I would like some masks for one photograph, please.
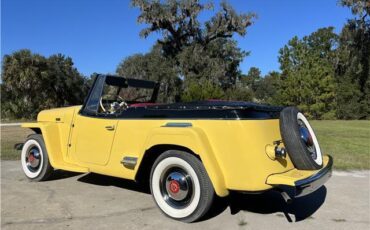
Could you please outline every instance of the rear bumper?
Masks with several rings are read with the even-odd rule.
[[[329,157],[328,164],[323,168],[315,174],[307,178],[299,180],[295,182],[295,196],[297,197],[304,196],[315,191],[316,190],[326,183],[329,179],[331,177],[332,173],[333,160],[331,156],[327,156]]]
[[[286,191],[291,193],[292,189],[294,193],[294,197],[304,196],[313,192],[318,189],[328,181],[332,174],[333,158],[328,155],[324,157],[324,165],[322,169],[313,171],[307,171],[294,169],[290,171],[280,174],[270,175],[267,179],[266,183],[275,187],[280,190]]]

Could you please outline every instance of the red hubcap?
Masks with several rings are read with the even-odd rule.
[[[173,193],[178,193],[180,189],[179,181],[178,183],[176,180],[172,180],[170,183],[169,188],[170,186],[170,191]]]
[[[30,156],[29,154],[28,160],[31,164],[35,159],[35,157],[31,154]]]

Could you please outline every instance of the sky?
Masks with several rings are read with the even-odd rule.
[[[95,72],[100,73],[114,73],[118,64],[125,58],[136,53],[143,53],[148,52],[160,34],[154,34],[145,39],[139,36],[140,31],[145,25],[137,23],[138,9],[130,7],[130,0],[1,0],[1,58],[5,55],[24,48],[30,49],[32,52],[47,56],[57,53],[61,53],[72,58],[77,69],[87,77]],[[241,49],[252,53],[245,58],[240,67],[244,74],[253,66],[260,68],[263,74],[279,70],[278,51],[294,36],[303,37],[323,27],[333,26],[338,34],[348,18],[352,17],[349,9],[338,5],[338,0],[229,0],[228,2],[240,13],[254,12],[259,16],[248,29],[245,37],[235,36]],[[202,13],[201,20],[209,19],[216,11],[220,1],[215,0],[215,9]]]

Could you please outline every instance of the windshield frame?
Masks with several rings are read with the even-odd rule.
[[[129,78],[125,78],[121,76],[113,75],[106,75],[98,74],[94,80],[93,84],[90,90],[80,111],[80,114],[91,116],[99,116],[98,111],[89,110],[87,105],[91,102],[92,104],[97,94],[102,95],[103,88],[105,84],[116,86],[122,89],[131,87],[135,88],[152,89],[153,91],[150,100],[145,102],[139,102],[142,103],[155,103],[157,99],[160,85],[158,82],[138,79]]]

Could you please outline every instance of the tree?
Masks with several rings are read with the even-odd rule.
[[[161,32],[163,37],[158,42],[163,45],[164,51],[169,55],[175,55],[183,50],[183,48],[195,43],[201,44],[205,47],[213,41],[219,38],[231,38],[235,32],[242,36],[246,35],[246,28],[252,24],[252,18],[256,16],[253,14],[237,14],[231,6],[225,2],[221,3],[221,10],[209,20],[204,23],[204,27],[197,18],[202,10],[214,8],[212,4],[200,4],[198,0],[168,0],[163,3],[160,1],[136,0],[132,0],[132,5],[139,8],[142,11],[138,18],[138,22],[150,25],[141,31],[140,35],[145,37],[154,32]]]
[[[33,54],[28,50],[21,50],[10,55],[5,55],[3,59],[2,72],[2,94],[7,96],[1,98],[2,102],[2,117],[24,118],[35,117],[35,116],[41,106],[37,105],[41,102],[45,104],[49,104],[45,91],[41,90],[43,86],[42,80],[46,74],[47,66],[47,61],[45,57],[37,54]]]
[[[72,59],[59,54],[46,58],[40,55],[31,53],[31,50],[21,50],[9,55],[5,55],[3,59],[2,72],[2,96],[1,100],[2,106],[2,116],[10,118],[34,118],[40,110],[53,107],[59,107],[69,105],[81,104],[86,94],[85,85],[85,80],[73,66]]]
[[[226,90],[224,95],[223,98],[223,99],[233,101],[253,101],[254,99],[254,92],[250,88],[246,87],[241,84],[237,82],[236,85],[231,87]]]
[[[177,60],[181,76],[184,76],[184,80],[199,80],[204,78],[216,85],[224,90],[235,84],[236,80],[240,76],[239,64],[247,54],[238,48],[236,42],[232,40],[218,39],[208,45],[206,49],[201,45],[197,43],[184,48],[182,52],[177,55],[176,60]]]
[[[53,106],[58,107],[69,105],[77,105],[82,103],[87,93],[86,79],[83,77],[81,75],[74,66],[72,59],[61,54],[51,55],[47,60],[47,69],[45,79],[43,79],[44,89],[50,90],[51,92],[48,96],[50,100],[52,100]]]
[[[138,18],[138,22],[150,25],[141,31],[141,36],[146,37],[154,32],[158,32],[163,35],[157,42],[161,47],[164,57],[173,60],[175,66],[177,67],[178,73],[185,81],[198,81],[202,79],[213,84],[215,89],[220,87],[225,90],[235,83],[240,73],[238,67],[243,58],[248,54],[237,47],[236,41],[232,39],[233,34],[238,34],[242,36],[246,35],[246,28],[251,25],[254,14],[239,14],[229,5],[225,2],[221,3],[221,10],[210,19],[202,24],[198,19],[200,13],[205,10],[213,7],[213,4],[202,4],[197,0],[177,0],[157,1],[133,0],[132,5],[139,8],[141,12]],[[192,83],[186,84],[184,85],[191,85]]]
[[[156,44],[149,53],[145,54],[135,54],[124,59],[118,66],[116,72],[118,75],[130,78],[142,79],[156,81],[161,84],[160,89],[158,100],[160,102],[171,102],[175,101],[175,97],[180,96],[181,84],[181,80],[178,76],[176,68],[174,64],[171,60],[166,58],[161,55],[161,51],[160,47]]]
[[[277,95],[277,91],[279,87],[280,79],[280,73],[275,71],[271,71],[273,72],[269,72],[266,76],[262,78],[256,83],[255,96],[257,100],[258,101],[263,103],[272,104],[278,104],[276,100]]]
[[[336,107],[335,96],[335,83],[334,81],[336,53],[335,49],[338,45],[338,37],[333,31],[333,27],[329,27],[320,29],[308,36],[306,36],[301,40],[295,37],[288,42],[279,52],[279,60],[282,72],[280,84],[278,92],[278,102],[284,105],[297,105],[311,117],[317,119],[330,119],[335,118]]]
[[[262,78],[260,69],[256,67],[251,67],[248,72],[247,75],[243,75],[241,78],[242,83],[246,86],[254,91],[256,91],[256,88],[258,83]]]
[[[351,8],[352,14],[359,16],[360,20],[365,21],[366,19],[370,14],[370,1],[368,0],[340,0],[341,5],[344,6]]]
[[[198,81],[192,80],[186,82],[187,86],[186,84],[185,90],[181,97],[182,101],[192,101],[199,100],[216,99],[220,99],[224,97],[224,93],[221,88],[214,84],[210,81],[206,79],[203,78]]]
[[[349,19],[347,23],[343,28],[340,34],[340,41],[338,49],[338,61],[336,67],[337,99],[337,112],[338,118],[347,119],[370,118],[370,15],[370,2],[363,0],[342,0],[341,3],[344,6],[350,7],[352,12],[356,17],[352,19]]]

